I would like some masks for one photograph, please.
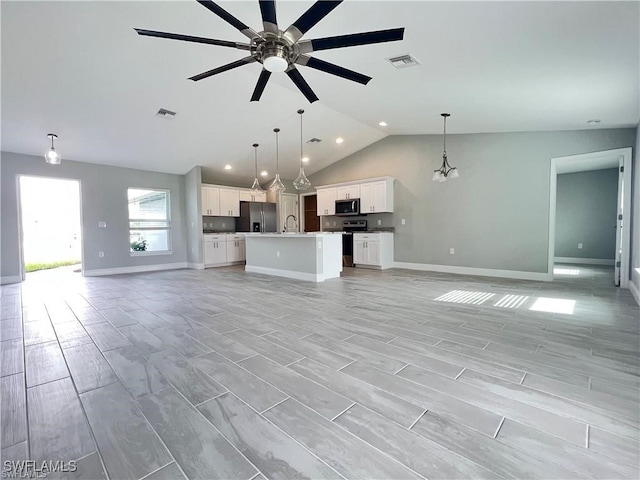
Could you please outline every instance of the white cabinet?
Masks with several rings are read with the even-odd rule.
[[[335,215],[335,213],[336,187],[330,188],[317,189],[317,215],[320,216]]]
[[[237,189],[219,188],[219,216],[225,216],[238,217],[240,214],[240,205],[239,190]]]
[[[350,185],[345,185],[336,187],[336,200],[355,199],[360,198],[360,184],[354,184]]]
[[[246,258],[245,249],[245,239],[244,235],[238,234],[204,234],[204,259],[205,267],[228,265],[232,263],[244,262]]]
[[[220,213],[220,188],[211,186],[207,186],[203,185],[201,189],[201,214],[204,216],[218,216]]]
[[[355,266],[384,269],[393,267],[393,233],[389,232],[382,232],[380,233],[353,233],[353,240],[354,245],[353,252],[353,262]]]
[[[362,214],[371,213],[393,212],[393,179],[387,179],[370,182],[360,184],[360,210]]]
[[[267,202],[267,196],[266,192],[262,192],[257,194],[252,194],[250,190],[239,190],[239,201],[258,202]]]
[[[226,235],[216,235],[204,234],[204,260],[205,266],[209,266],[227,263],[226,240]]]
[[[243,262],[246,260],[245,239],[243,235],[227,235],[226,246],[226,259],[227,263]]]

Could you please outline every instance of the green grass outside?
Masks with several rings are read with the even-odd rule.
[[[45,263],[27,263],[25,266],[25,270],[27,273],[41,270],[57,268],[57,267],[73,265],[80,264],[80,260],[66,260],[64,261],[60,261]]]

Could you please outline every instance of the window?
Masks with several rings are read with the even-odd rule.
[[[131,255],[141,255],[157,253],[170,253],[171,249],[170,238],[171,236],[169,190],[157,190],[128,188],[128,208],[130,228],[130,249]]]

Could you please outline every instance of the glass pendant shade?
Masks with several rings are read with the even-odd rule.
[[[279,175],[279,151],[278,134],[280,129],[275,127],[274,132],[276,135],[276,172],[275,177],[271,185],[270,184],[270,189],[275,191],[276,193],[280,193],[285,192],[286,188],[282,182]]]
[[[311,183],[306,176],[304,170],[304,169],[301,165],[300,170],[298,177],[294,180],[293,184],[296,189],[299,190],[307,190],[311,185]]]
[[[257,156],[257,149],[259,145],[260,144],[253,144],[254,150],[254,158],[255,176],[254,181],[251,188],[251,194],[255,195],[260,194],[264,192],[263,188],[262,188],[258,179]]]
[[[44,155],[45,160],[47,164],[56,165],[61,164],[61,156],[55,149],[54,144],[54,140],[58,136],[55,134],[48,134],[47,137],[51,139],[51,147],[49,151]]]
[[[301,109],[296,112],[300,115],[300,169],[298,177],[294,180],[293,184],[296,190],[307,190],[311,185],[311,183],[306,176],[304,170],[303,160],[304,156],[303,151],[303,137],[302,120],[302,116],[305,111]]]

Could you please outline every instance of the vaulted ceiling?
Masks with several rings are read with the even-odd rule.
[[[303,37],[314,38],[405,26],[404,41],[323,51],[310,55],[374,77],[367,87],[302,66],[299,70],[321,100],[310,105],[285,74],[273,75],[259,103],[249,101],[262,66],[251,64],[195,83],[189,77],[243,57],[247,53],[228,48],[137,36],[134,27],[243,42],[248,39],[194,0],[177,1],[101,2],[2,2],[2,150],[41,156],[48,147],[47,133],[58,133],[57,147],[65,159],[183,174],[195,165],[203,165],[211,174],[224,177],[223,165],[230,164],[233,178],[253,178],[253,143],[259,143],[259,167],[273,173],[275,166],[274,126],[280,128],[280,173],[285,178],[295,178],[298,168],[300,140],[298,108],[304,108],[304,139],[319,138],[323,142],[304,145],[310,160],[306,171],[311,174],[390,134],[441,134],[441,112],[451,112],[447,133],[503,132],[624,127],[635,126],[639,121],[640,6],[639,2],[499,2],[345,1]],[[253,29],[262,30],[258,1],[218,3]],[[280,28],[286,28],[314,2],[284,1],[277,3]],[[397,70],[385,59],[410,52],[421,64]],[[171,121],[154,115],[161,107],[178,113]],[[601,121],[596,127],[586,124],[594,118]]]

